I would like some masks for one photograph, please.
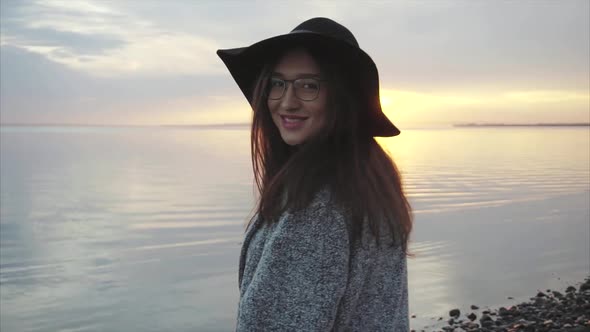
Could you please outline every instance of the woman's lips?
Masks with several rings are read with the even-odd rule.
[[[282,126],[286,129],[293,129],[291,130],[298,129],[302,127],[303,127],[304,121],[309,118],[307,117],[300,116],[286,115],[280,115],[282,122],[281,120]]]

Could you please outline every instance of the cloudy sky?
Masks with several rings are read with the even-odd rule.
[[[348,27],[355,35],[364,50],[372,56],[380,71],[382,103],[387,114],[399,127],[446,124],[460,122],[590,122],[590,0],[491,1],[279,1],[134,0],[126,1],[46,0],[30,1],[1,0],[0,123],[121,124],[145,125],[162,124],[243,123],[250,120],[249,106],[215,53],[216,49],[246,46],[262,39],[287,32],[304,20],[316,16],[330,17]]]

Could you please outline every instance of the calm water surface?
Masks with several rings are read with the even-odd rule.
[[[1,127],[0,286],[0,331],[232,331],[238,302],[237,266],[244,225],[251,213],[254,192],[249,152],[249,134],[246,129],[206,130],[159,128]],[[411,319],[413,329],[434,325],[439,316],[445,317],[453,307],[510,305],[534,295],[537,289],[562,289],[590,274],[590,131],[586,128],[447,128],[404,131],[399,137],[379,140],[391,153],[403,175],[407,192],[415,212],[415,225],[410,248],[416,256],[409,260],[410,311],[418,317]]]

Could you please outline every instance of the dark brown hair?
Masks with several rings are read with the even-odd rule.
[[[294,211],[307,207],[317,191],[326,188],[331,192],[330,196],[351,218],[351,246],[359,240],[363,222],[367,222],[378,245],[384,229],[390,233],[393,245],[400,245],[407,254],[407,244],[412,227],[412,216],[411,207],[403,192],[401,176],[394,162],[368,132],[362,114],[365,110],[360,102],[364,94],[360,78],[348,69],[351,64],[336,62],[329,52],[318,47],[305,48],[319,65],[328,82],[328,99],[325,127],[316,135],[297,147],[291,147],[284,142],[272,119],[267,103],[266,90],[274,65],[282,54],[276,54],[267,62],[256,83],[253,99],[253,119],[251,131],[251,150],[254,175],[259,194],[256,211],[262,218],[264,223],[275,223],[283,211],[290,210]]]

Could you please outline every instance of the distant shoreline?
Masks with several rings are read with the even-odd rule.
[[[250,128],[251,123],[229,123],[207,124],[188,124],[184,125],[180,124],[176,125],[173,124],[169,125],[163,124],[145,125],[123,124],[60,124],[56,123],[40,124],[12,123],[0,123],[0,127],[69,127],[73,128],[78,127],[101,128],[167,128],[190,129],[215,129]],[[460,128],[465,127],[545,127],[590,127],[590,123],[504,123],[456,123],[454,124],[441,125],[435,128],[448,127],[456,127]],[[423,129],[420,125],[405,129]]]
[[[453,127],[590,127],[590,123],[551,123],[521,124],[516,124],[494,123],[460,123],[458,124],[453,124]]]

